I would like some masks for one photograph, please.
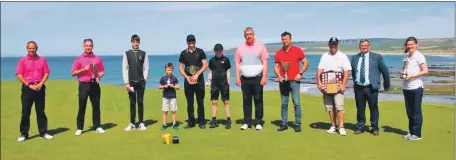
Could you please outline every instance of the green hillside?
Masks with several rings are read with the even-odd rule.
[[[455,38],[434,38],[432,39],[419,39],[419,47],[420,51],[425,52],[438,52],[454,53],[455,49]],[[379,38],[367,38],[371,43],[371,50],[378,51],[390,53],[400,53],[404,51],[404,43],[405,39]],[[317,53],[326,52],[328,48],[327,41],[296,41],[298,42],[293,42],[293,44],[302,48],[308,53]],[[339,39],[340,45],[340,50],[346,52],[354,52],[359,51],[358,45],[360,39]],[[268,51],[272,53],[283,46],[281,42],[275,43],[267,43],[265,44]],[[237,48],[231,48],[224,52],[229,54],[233,54]]]

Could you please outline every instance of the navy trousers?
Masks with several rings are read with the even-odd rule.
[[[424,92],[422,87],[420,87],[420,88],[412,90],[403,90],[404,97],[406,110],[409,121],[409,132],[411,135],[415,135],[419,137],[421,137],[421,132],[423,120],[422,111],[422,105],[421,107],[422,102],[423,92]]]

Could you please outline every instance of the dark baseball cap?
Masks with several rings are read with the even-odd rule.
[[[214,51],[218,51],[223,50],[223,48],[222,44],[219,44],[219,43],[214,46]]]
[[[338,44],[338,39],[335,37],[331,37],[329,41],[329,44]]]
[[[186,40],[189,41],[195,41],[196,39],[194,35],[191,34],[187,36]]]

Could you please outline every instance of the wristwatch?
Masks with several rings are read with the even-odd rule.
[[[302,73],[298,73],[302,76],[304,74]]]

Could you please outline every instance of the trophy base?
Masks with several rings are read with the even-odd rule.
[[[96,83],[96,79],[95,78],[91,78],[90,81],[92,83]]]

